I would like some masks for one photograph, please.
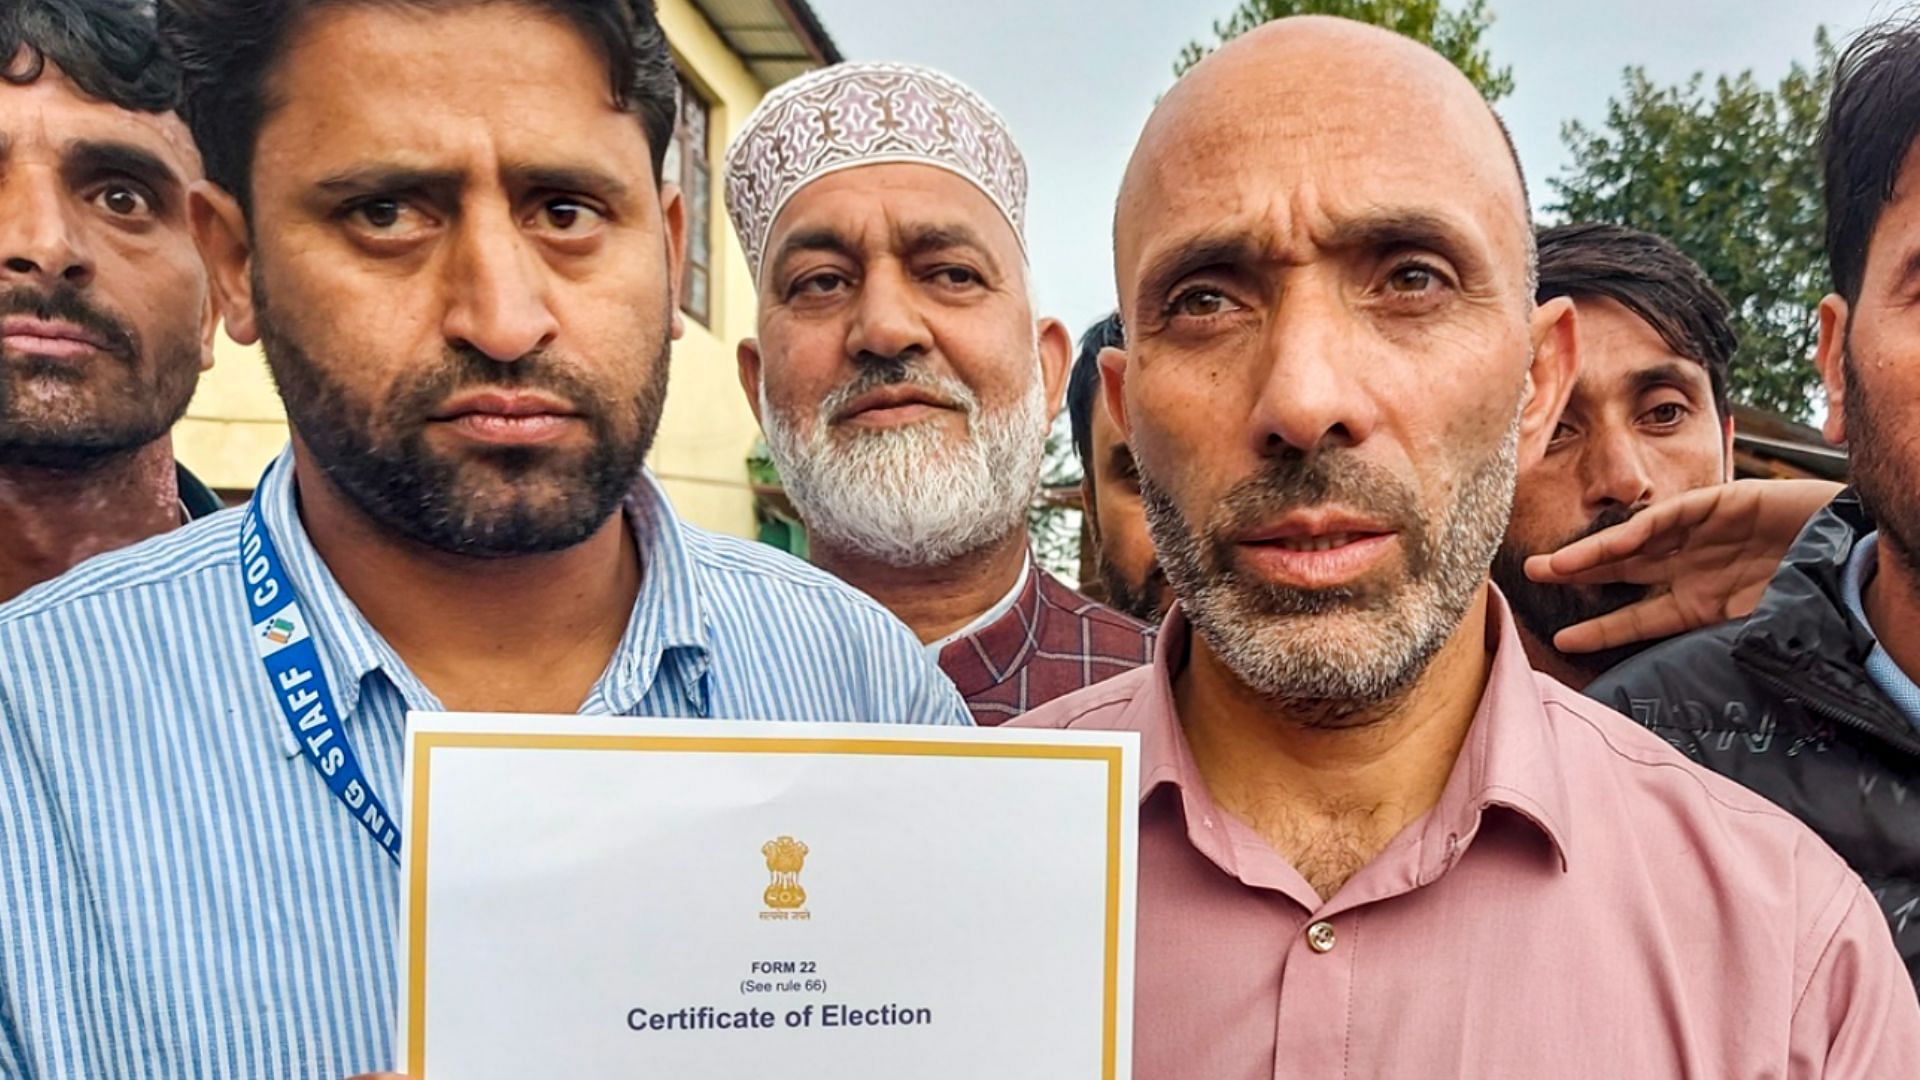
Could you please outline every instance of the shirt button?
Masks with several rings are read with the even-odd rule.
[[[1311,949],[1317,953],[1324,954],[1329,952],[1335,947],[1336,941],[1335,929],[1331,923],[1324,921],[1317,921],[1309,927],[1306,934],[1307,941]]]

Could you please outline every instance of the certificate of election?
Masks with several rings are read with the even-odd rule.
[[[1125,1080],[1130,1074],[1138,736],[1129,733],[414,713],[409,720],[403,806],[400,1068],[428,1080],[481,1080],[546,1076],[825,1080]]]

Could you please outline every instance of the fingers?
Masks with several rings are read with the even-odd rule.
[[[1544,577],[1534,573],[1532,563],[1528,564],[1529,578],[1551,584],[1573,586],[1585,586],[1623,583],[1658,586],[1673,586],[1686,566],[1666,556],[1632,555],[1617,561],[1605,562],[1591,569],[1565,574],[1552,574]],[[1542,560],[1548,556],[1535,556]]]
[[[1546,583],[1564,583],[1573,575],[1591,571],[1642,554],[1660,530],[1657,522],[1649,520],[1650,510],[1627,521],[1575,542],[1552,553],[1530,557],[1524,567],[1529,578]]]
[[[1524,566],[1529,578],[1545,583],[1574,583],[1573,575],[1594,571],[1637,556],[1662,557],[1682,551],[1694,530],[1713,519],[1722,508],[1723,485],[1690,491],[1655,503],[1625,522],[1576,541],[1550,554],[1530,558]],[[1586,584],[1630,579],[1605,575],[1589,579]],[[1652,577],[1646,584],[1667,579]]]
[[[1671,594],[1661,594],[1562,630],[1554,638],[1554,648],[1569,654],[1592,653],[1640,642],[1658,640],[1704,625],[1703,621],[1688,614]]]

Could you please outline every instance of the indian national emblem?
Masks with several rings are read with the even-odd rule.
[[[779,913],[793,912],[798,916],[805,916],[800,910],[806,902],[806,893],[799,883],[799,876],[809,849],[806,845],[789,836],[782,836],[763,845],[762,852],[772,879],[763,894],[767,908]]]

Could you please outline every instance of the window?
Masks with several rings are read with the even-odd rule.
[[[710,104],[684,76],[679,78],[681,102],[676,127],[663,164],[663,179],[677,184],[683,193],[687,223],[687,250],[680,302],[682,312],[704,324],[710,324],[712,247],[711,208],[711,167],[709,158]]]

